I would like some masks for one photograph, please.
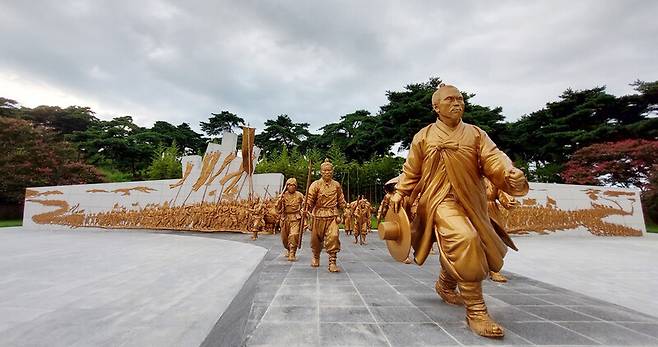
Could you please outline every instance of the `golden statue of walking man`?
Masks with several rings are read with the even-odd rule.
[[[446,303],[466,306],[466,319],[469,326],[475,333],[488,337],[504,337],[504,329],[489,316],[483,297],[481,283],[491,271],[499,271],[503,265],[503,259],[508,247],[517,249],[505,232],[491,223],[487,210],[487,197],[482,177],[486,177],[499,189],[513,196],[524,196],[528,190],[528,184],[523,172],[513,166],[511,161],[479,127],[461,122],[465,106],[462,94],[456,87],[442,84],[432,96],[432,106],[438,117],[437,121],[420,130],[414,137],[395,194],[390,198],[394,214],[398,212],[404,201],[413,202],[418,198],[417,215],[411,226],[411,243],[414,249],[414,261],[421,266],[430,252],[433,242],[438,242],[441,270],[436,286],[437,292]]]
[[[339,272],[340,270],[336,263],[337,258],[337,254],[340,250],[340,245],[338,224],[340,224],[340,216],[338,208],[344,209],[347,204],[344,197],[341,184],[333,179],[333,165],[327,158],[321,165],[321,172],[322,178],[313,182],[310,186],[306,203],[308,210],[312,211],[313,220],[312,224],[311,241],[311,245],[313,256],[311,266],[317,268],[320,264],[319,257],[323,247],[328,254],[329,262],[328,270],[331,272]]]
[[[301,230],[302,212],[302,207],[304,200],[304,195],[297,190],[297,179],[291,178],[286,181],[286,190],[281,196],[278,202],[278,210],[282,216],[281,233],[281,240],[286,251],[285,255],[289,261],[297,261],[296,252],[298,247]]]

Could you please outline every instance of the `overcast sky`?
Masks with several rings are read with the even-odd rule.
[[[260,128],[266,119],[285,113],[295,121],[311,123],[311,131],[357,109],[366,109],[375,114],[386,101],[386,90],[401,90],[407,83],[427,81],[430,76],[440,77],[466,91],[477,93],[475,102],[489,106],[502,106],[509,121],[542,107],[568,87],[583,89],[605,84],[612,94],[621,95],[632,92],[628,84],[637,79],[658,80],[658,48],[657,1],[403,1],[108,1],[0,1],[0,96],[14,99],[31,108],[41,104],[65,106],[74,105],[91,106],[103,119],[130,114],[139,125],[149,126],[157,119],[177,124],[188,121],[197,131],[199,122],[207,119],[210,113],[228,109]]]

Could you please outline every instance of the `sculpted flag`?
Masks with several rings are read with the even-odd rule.
[[[244,172],[246,172],[248,176],[252,175],[254,171],[253,162],[253,153],[255,132],[255,128],[247,127],[243,127],[242,148],[242,165]]]

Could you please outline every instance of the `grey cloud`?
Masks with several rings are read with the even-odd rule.
[[[149,1],[72,1],[4,1],[0,7],[0,71],[14,71],[37,81],[44,81],[82,99],[96,100],[103,106],[122,110],[144,124],[161,118],[174,123],[186,121],[195,127],[211,113],[227,108],[259,127],[269,117],[286,112],[296,121],[310,122],[314,129],[349,112],[365,108],[375,113],[385,101],[385,90],[400,89],[407,83],[426,81],[429,76],[438,76],[478,95],[476,101],[489,106],[502,106],[508,119],[515,119],[556,98],[566,87],[585,88],[607,84],[611,92],[621,94],[631,91],[627,84],[635,79],[658,80],[658,71],[654,68],[658,53],[655,38],[658,32],[651,16],[658,11],[658,3],[639,1],[597,1],[469,2],[393,1],[371,2],[335,1],[323,2],[265,1]],[[10,90],[0,90],[2,96],[12,97]]]

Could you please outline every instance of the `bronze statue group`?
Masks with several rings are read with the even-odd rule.
[[[464,100],[461,92],[454,86],[441,85],[432,96],[432,106],[438,116],[436,122],[428,125],[415,134],[401,175],[385,184],[386,195],[377,212],[377,222],[399,221],[396,238],[409,240],[409,247],[400,261],[422,265],[430,253],[438,253],[441,266],[441,270],[435,286],[438,296],[446,303],[465,307],[467,324],[473,332],[482,336],[500,338],[504,336],[504,328],[489,316],[482,292],[482,281],[489,277],[498,281],[506,281],[499,273],[507,248],[518,249],[506,232],[503,210],[518,205],[513,197],[527,194],[529,187],[525,176],[480,128],[463,122]],[[311,267],[320,266],[320,253],[324,248],[328,256],[328,272],[340,272],[336,259],[341,247],[339,236],[339,225],[344,224],[345,234],[355,236],[354,244],[366,245],[366,237],[371,228],[372,205],[362,197],[351,203],[346,202],[340,183],[333,179],[333,166],[328,159],[321,166],[321,178],[311,183],[305,196],[298,192],[296,179],[290,178],[277,204],[281,220],[281,237],[288,261],[296,261],[296,252],[300,245],[306,221],[310,223]],[[258,205],[252,213],[261,213]]]

